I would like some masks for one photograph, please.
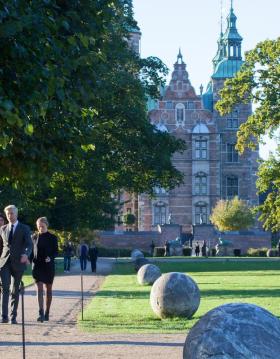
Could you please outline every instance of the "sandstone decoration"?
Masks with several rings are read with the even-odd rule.
[[[189,319],[198,309],[200,302],[200,291],[195,281],[189,276],[182,273],[174,272],[164,274],[156,280],[152,287],[150,295],[150,303],[154,313],[161,318],[174,317],[184,317]]]
[[[205,314],[194,326],[190,331],[185,342],[183,354],[183,359],[230,359],[234,358],[251,359],[273,359],[280,358],[280,320],[268,311],[261,307],[252,304],[242,303],[230,303],[218,307]]]
[[[156,265],[152,264],[144,264],[139,270],[137,274],[137,279],[139,284],[142,285],[151,285],[161,276],[161,272],[159,268]]]

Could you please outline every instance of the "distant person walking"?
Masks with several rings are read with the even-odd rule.
[[[164,249],[165,247],[165,251],[164,256],[170,256],[170,245],[168,241],[166,241],[165,244]]]
[[[58,244],[57,237],[48,231],[49,224],[46,217],[41,217],[37,219],[36,224],[38,232],[32,236],[33,244],[33,251],[31,255],[32,267],[32,275],[35,281],[37,288],[37,295],[39,310],[39,316],[36,320],[41,322],[49,320],[49,315],[52,299],[52,287],[55,274],[55,258],[58,254]],[[44,283],[46,288],[46,298],[45,313],[44,310],[44,294],[43,289]]]
[[[19,299],[19,290],[22,276],[28,262],[28,258],[32,250],[32,242],[29,227],[19,222],[17,218],[18,216],[18,209],[13,205],[9,205],[4,210],[9,224],[3,225],[0,229],[0,239],[2,250],[0,261],[0,274],[2,285],[1,301],[2,305],[2,323],[9,323],[8,311],[10,291],[10,286],[12,282],[11,295],[11,301],[10,324],[17,324],[17,311]]]
[[[207,247],[205,239],[204,241],[201,249],[202,255],[202,256],[207,257]]]
[[[64,266],[64,272],[69,272],[71,267],[71,258],[74,254],[74,248],[71,242],[67,241],[65,245],[63,247]]]
[[[80,265],[81,271],[85,271],[87,267],[88,249],[89,251],[88,245],[82,241],[81,241],[79,246],[78,248],[78,252],[77,254],[80,260]]]
[[[98,250],[94,242],[92,242],[89,249],[88,254],[89,259],[91,264],[91,269],[94,274],[96,271],[96,266],[98,255]]]
[[[154,252],[155,246],[154,242],[152,240],[150,247],[150,253],[152,257],[154,256]]]
[[[198,242],[196,242],[195,251],[195,255],[198,256],[199,256],[200,252],[200,247]]]

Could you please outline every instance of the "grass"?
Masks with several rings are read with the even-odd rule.
[[[219,305],[232,302],[248,302],[262,306],[280,318],[279,298],[280,294],[280,280],[279,276],[280,262],[228,262],[224,262],[204,262],[172,263],[162,262],[157,264],[163,273],[177,271],[189,274],[198,284],[201,294],[201,302],[198,310],[190,321],[182,318],[160,319],[154,314],[149,303],[150,287],[138,285],[136,275],[130,263],[120,263],[115,266],[114,271],[106,280],[102,288],[84,312],[84,321],[79,321],[80,327],[85,330],[97,332],[142,333],[186,333],[206,312]]]
[[[27,268],[27,269],[24,274],[23,279],[24,285],[25,287],[29,285],[34,283],[34,278],[33,280],[31,266],[30,264]],[[56,258],[55,260],[56,270],[56,274],[60,275],[59,274],[63,273],[63,258]]]

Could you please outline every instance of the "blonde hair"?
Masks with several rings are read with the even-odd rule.
[[[14,205],[9,205],[4,208],[4,212],[6,213],[10,210],[13,210],[11,211],[15,212],[16,216],[18,214],[18,210],[16,206]]]
[[[41,222],[44,223],[48,228],[49,225],[49,221],[48,223],[47,217],[39,217],[36,222],[37,223]]]

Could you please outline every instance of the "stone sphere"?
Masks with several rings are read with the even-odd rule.
[[[142,257],[137,257],[135,261],[134,262],[134,268],[137,273],[141,267],[149,263],[149,262],[146,258]]]
[[[138,249],[134,249],[131,253],[131,260],[134,261],[137,259],[135,258],[144,258],[144,254]]]
[[[173,317],[181,317],[190,318],[198,309],[200,301],[200,292],[198,286],[191,277],[182,273],[172,272],[170,273],[164,274],[156,280],[151,289],[150,300],[151,306],[155,314],[162,318]]]
[[[139,284],[142,285],[150,285],[154,283],[161,275],[161,271],[160,270],[156,265],[152,264],[144,264],[139,270],[137,274],[137,279]]]
[[[233,358],[242,359],[275,359],[280,357],[280,320],[269,312],[261,307],[252,304],[240,303],[230,303],[218,307],[208,312],[193,326],[188,335],[185,342],[183,354],[184,359],[207,359],[211,357],[213,359],[229,359]]]

